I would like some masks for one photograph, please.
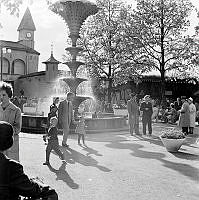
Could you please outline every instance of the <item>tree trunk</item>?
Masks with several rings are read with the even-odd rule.
[[[165,70],[161,71],[161,104],[164,105],[165,105],[166,101],[165,92],[165,71],[163,71]]]
[[[109,81],[108,88],[108,103],[111,103],[111,99],[112,87],[112,79],[109,78],[108,81]]]
[[[165,59],[164,42],[164,2],[165,1],[161,0],[161,5],[162,3],[161,10],[161,60],[160,65],[161,81],[161,104],[164,105],[165,105],[166,100],[165,97]]]

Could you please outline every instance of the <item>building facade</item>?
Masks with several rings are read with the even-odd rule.
[[[18,41],[16,42],[12,41],[0,40],[0,45],[2,53],[1,61],[2,65],[0,69],[1,76],[4,81],[10,82],[14,85],[14,81],[18,79],[21,75],[25,75],[39,71],[38,70],[39,57],[40,53],[35,50],[34,47],[34,33],[36,29],[30,12],[29,8],[27,8],[19,26],[17,30],[18,32]],[[2,71],[1,73],[1,69],[2,67]]]

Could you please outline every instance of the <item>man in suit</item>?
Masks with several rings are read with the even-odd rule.
[[[127,102],[128,118],[130,130],[130,134],[133,135],[135,131],[135,134],[139,134],[139,107],[137,103],[137,95],[135,93],[131,93],[130,96],[131,98]]]
[[[74,96],[75,95],[71,92],[67,93],[67,98],[63,101],[60,102],[58,109],[58,127],[62,129],[63,129],[63,137],[62,146],[66,147],[70,147],[67,144],[68,135],[70,130],[70,123],[73,122],[74,122],[73,107],[72,103]]]
[[[142,116],[143,130],[143,135],[146,135],[146,126],[148,123],[148,128],[149,136],[151,136],[152,132],[152,118],[151,120],[153,112],[152,105],[150,101],[150,97],[149,95],[145,95],[144,100],[145,101],[141,103],[140,110],[141,111],[143,112]]]

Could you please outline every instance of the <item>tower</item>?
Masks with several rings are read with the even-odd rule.
[[[34,49],[34,31],[36,30],[35,25],[32,18],[29,8],[27,8],[23,17],[17,30],[18,31],[19,31],[18,39],[19,43],[28,47]]]
[[[58,71],[58,65],[60,62],[55,59],[53,55],[53,51],[51,48],[51,55],[49,59],[46,61],[41,63],[44,63],[46,66],[46,82],[50,82],[55,81],[56,77],[57,79]]]

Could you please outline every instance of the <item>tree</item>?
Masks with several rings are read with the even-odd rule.
[[[98,13],[94,16],[89,18],[89,19],[81,31],[81,38],[79,42],[85,50],[85,55],[87,67],[92,77],[97,77],[98,79],[102,79],[108,81],[108,101],[110,104],[111,100],[112,86],[122,79],[127,78],[121,75],[125,73],[125,69],[128,68],[131,73],[137,73],[136,68],[131,68],[131,62],[127,59],[125,46],[123,38],[124,33],[125,33],[124,29],[125,21],[129,21],[129,15],[131,7],[125,4],[119,0],[97,0],[97,5],[100,9]]]
[[[16,15],[18,18],[19,14],[19,10],[20,12],[19,8],[21,4],[22,6],[23,0],[13,0],[15,1],[11,0],[1,0],[0,5],[0,14],[1,12],[2,6],[3,6],[8,10],[11,15]],[[33,0],[29,0],[29,3],[32,4],[33,2]],[[2,26],[0,21],[0,23],[0,29]],[[47,0],[45,1],[49,2]]]
[[[16,14],[17,16],[19,13],[19,7],[22,3],[22,0],[15,0],[14,2],[11,0],[1,0],[0,7],[0,12],[1,10],[2,5],[5,6],[10,13],[12,15]]]
[[[190,43],[190,37],[185,35],[185,33],[190,24],[188,17],[193,9],[193,6],[189,0],[147,0],[149,1],[141,0],[137,0],[137,8],[132,11],[131,16],[131,22],[126,23],[126,28],[124,29],[126,32],[126,44],[134,44],[133,46],[127,45],[126,48],[130,51],[135,50],[136,46],[136,58],[133,58],[135,64],[140,65],[144,68],[147,68],[148,70],[155,69],[159,71],[161,75],[162,100],[166,99],[165,98],[165,74],[169,71],[175,69],[187,69],[190,64],[189,62],[192,56],[191,47],[194,43]]]

